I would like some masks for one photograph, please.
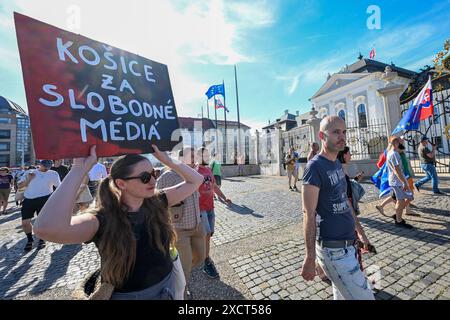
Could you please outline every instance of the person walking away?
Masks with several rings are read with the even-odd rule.
[[[176,186],[156,191],[153,165],[146,157],[136,154],[129,154],[119,157],[111,167],[111,174],[100,182],[96,207],[80,215],[72,216],[75,196],[84,177],[97,162],[96,147],[91,147],[90,154],[87,158],[74,159],[74,164],[61,185],[49,199],[35,223],[35,231],[37,235],[46,240],[62,244],[94,242],[99,252],[100,258],[102,283],[109,286],[112,300],[183,299],[184,285],[179,286],[177,275],[181,268],[177,268],[177,259],[172,257],[171,252],[175,244],[175,234],[169,220],[168,208],[182,201],[196,191],[202,181],[202,177],[193,169],[169,157],[166,152],[162,152],[153,144],[155,158],[178,173],[185,180]]]
[[[411,166],[410,162],[405,153],[405,149],[406,151],[404,136],[400,137],[399,150],[399,154],[402,162],[402,166],[404,175],[408,182],[408,185],[413,195],[414,195],[414,186],[413,177],[414,173]],[[392,202],[396,203],[396,198],[395,193],[392,189],[390,195],[379,205],[374,206],[382,215],[387,216],[384,211],[384,207],[388,204]],[[386,152],[383,152],[379,159],[377,165],[380,169],[384,164],[386,160]],[[409,201],[406,207],[405,215],[414,216],[420,216],[420,214],[415,213],[411,211],[410,205]],[[385,193],[389,193],[389,189],[385,189]]]
[[[211,161],[209,165],[213,173],[215,180],[216,185],[220,188],[221,186],[222,177],[221,168],[220,155],[216,154],[213,155],[213,160]]]
[[[196,190],[192,195],[189,196],[181,202],[170,207],[171,221],[177,236],[176,243],[176,247],[179,253],[186,281],[185,299],[191,300],[193,297],[189,287],[189,282],[192,268],[200,265],[205,259],[205,242],[206,233],[200,215],[199,194]],[[175,170],[164,170],[164,172],[157,181],[156,186],[159,190],[177,185],[181,183],[183,179]],[[195,168],[195,150],[191,147],[186,147],[179,151],[179,160],[191,168]]]
[[[203,270],[209,278],[218,278],[219,274],[213,261],[210,256],[210,242],[214,232],[215,221],[214,200],[214,194],[217,194],[220,199],[230,205],[232,201],[226,197],[218,186],[216,185],[213,173],[208,166],[209,160],[209,151],[203,147],[198,150],[196,155],[198,164],[197,169],[198,173],[203,176],[203,182],[199,188],[200,195],[199,200],[200,212],[203,224],[206,232],[205,243],[205,258]]]
[[[316,255],[322,268],[332,283],[333,289],[334,300],[374,300],[374,296],[364,274],[360,269],[356,254],[356,234],[367,250],[369,242],[350,205],[347,195],[347,186],[343,169],[341,164],[337,159],[338,152],[344,149],[346,142],[346,131],[345,122],[337,116],[326,116],[320,123],[319,137],[322,141],[322,151],[307,163],[303,178],[302,195],[303,209],[305,248],[306,252],[301,271],[301,276],[307,281],[314,280],[316,273],[315,267]]]
[[[400,138],[393,136],[391,138],[390,136],[386,163],[387,162],[388,177],[389,185],[394,192],[396,200],[396,214],[392,216],[396,226],[410,229],[414,227],[407,223],[402,217],[404,209],[413,199],[413,195],[408,184],[408,182],[404,174],[404,170],[399,152]]]
[[[13,176],[9,173],[9,169],[7,167],[3,167],[1,168],[0,169],[0,205],[2,208],[2,215],[6,214],[6,212],[8,205],[10,192],[14,185],[14,180]]]
[[[444,194],[439,189],[439,182],[435,166],[436,158],[436,145],[432,145],[432,151],[427,147],[429,141],[427,137],[423,136],[420,143],[418,150],[419,157],[421,161],[421,168],[425,171],[426,176],[415,183],[415,186],[418,192],[420,188],[426,183],[431,180],[432,182],[432,189],[434,194]]]
[[[89,181],[88,185],[91,196],[95,198],[97,194],[98,187],[101,181],[106,178],[108,174],[105,165],[104,165],[99,162],[97,162],[88,173]]]
[[[289,148],[289,151],[285,158],[286,169],[288,178],[289,190],[294,191],[294,189],[297,190],[296,185],[296,181],[294,181],[294,187],[293,189],[291,185],[291,181],[293,176],[295,165],[295,158],[293,150],[293,148]]]
[[[61,183],[58,173],[50,169],[53,164],[51,160],[42,160],[37,170],[30,170],[21,182],[19,182],[19,187],[25,187],[24,198],[21,210],[22,222],[22,227],[27,237],[27,242],[23,251],[27,252],[31,250],[34,240],[32,234],[32,226],[31,221],[35,213],[38,215],[48,199],[53,192]],[[45,242],[41,237],[36,248],[41,249],[45,247]]]

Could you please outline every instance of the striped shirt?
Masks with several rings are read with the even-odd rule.
[[[181,212],[180,217],[175,218],[172,216],[173,221],[172,222],[173,227],[176,229],[188,230],[196,228],[201,221],[200,215],[199,198],[199,194],[197,190],[191,195],[183,200],[183,204],[180,211]],[[156,185],[157,189],[162,189],[174,186],[185,181],[175,171],[171,170],[164,172],[159,178]],[[170,210],[175,212],[175,207],[174,210]]]

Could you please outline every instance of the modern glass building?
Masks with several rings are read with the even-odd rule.
[[[29,117],[26,111],[17,104],[1,96],[0,97],[0,166],[15,167],[25,165],[35,164],[35,156],[32,141]]]

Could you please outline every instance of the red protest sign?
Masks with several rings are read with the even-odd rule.
[[[167,66],[125,51],[55,27],[15,12],[14,16],[18,42],[36,157],[40,159],[55,159],[88,156],[90,145],[97,144],[97,156],[112,156],[129,153],[152,153],[151,143],[155,144],[162,150],[170,150],[180,141],[171,141],[172,132],[179,128],[178,119],[169,78]]]

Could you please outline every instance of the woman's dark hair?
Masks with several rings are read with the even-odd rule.
[[[138,154],[128,154],[117,159],[113,164],[111,168],[110,175],[101,182],[97,196],[97,203],[94,214],[101,214],[105,222],[103,231],[99,238],[98,247],[101,258],[102,279],[116,287],[120,288],[133,269],[136,257],[136,241],[133,235],[132,227],[127,217],[128,209],[125,204],[121,202],[121,192],[114,180],[128,177],[132,174],[133,168],[137,163],[150,160]],[[151,246],[155,247],[164,254],[169,255],[169,245],[174,244],[175,240],[175,234],[171,225],[167,206],[160,199],[157,193],[154,197],[144,199],[142,207],[146,227]]]
[[[345,163],[344,155],[348,153],[350,150],[351,149],[347,146],[341,151],[339,151],[337,158],[341,163]]]

